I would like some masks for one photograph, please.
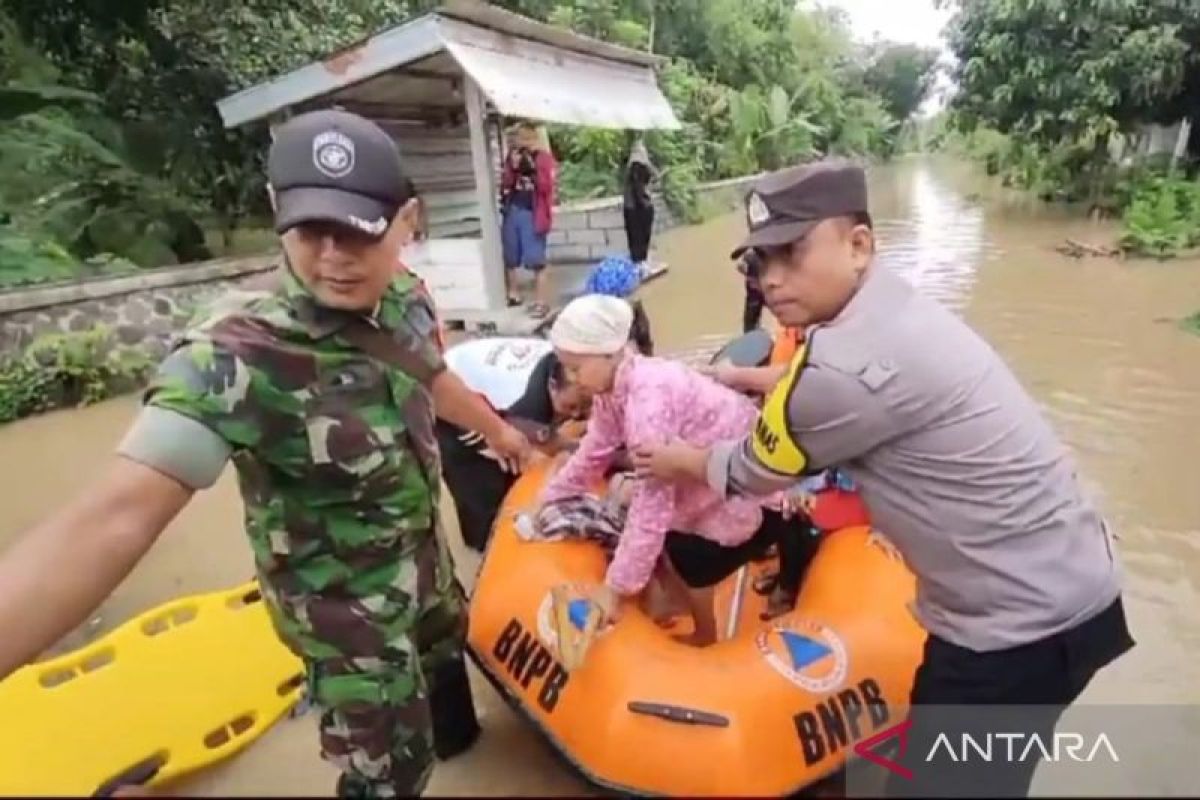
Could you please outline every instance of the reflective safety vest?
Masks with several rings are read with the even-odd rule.
[[[751,438],[753,454],[761,464],[780,474],[800,476],[807,464],[807,456],[792,436],[788,425],[787,414],[788,403],[807,361],[808,349],[802,333],[797,329],[786,329],[777,337],[770,359],[770,365],[785,365],[789,368],[783,377],[766,397]]]
[[[793,359],[803,338],[802,328],[783,328],[775,338],[773,344],[768,363],[772,366],[789,364]]]

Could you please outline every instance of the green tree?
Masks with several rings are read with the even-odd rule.
[[[918,108],[928,94],[937,75],[935,68],[939,53],[934,49],[908,44],[884,43],[873,48],[868,65],[863,74],[864,84],[881,98],[887,111],[898,121],[907,120]]]
[[[411,11],[406,3],[379,3],[366,0],[314,0],[299,4],[275,0],[64,0],[49,9],[32,0],[2,0],[23,33],[74,86],[98,93],[135,169],[167,181],[178,193],[197,202],[225,234],[227,244],[232,231],[247,215],[266,212],[262,157],[268,140],[263,126],[226,131],[214,106],[219,99],[239,89],[332,52],[406,18]],[[194,241],[199,230],[192,225],[189,240]]]
[[[1095,192],[1109,164],[1108,146],[1112,133],[1131,133],[1139,124],[1162,118],[1165,113],[1180,115],[1187,92],[1196,92],[1198,55],[1195,45],[1200,27],[1200,5],[1191,0],[1112,0],[1083,4],[1062,0],[949,0],[956,10],[950,25],[949,44],[958,61],[953,76],[959,88],[952,102],[958,126],[968,131],[982,125],[1012,136],[1033,158],[1045,162],[1036,172],[1068,187],[1071,182]]]
[[[0,135],[0,166],[17,178],[0,192],[10,216],[30,232],[51,237],[81,256],[115,247],[148,265],[198,257],[204,245],[198,224],[224,231],[227,245],[236,226],[267,213],[262,159],[268,142],[264,125],[225,131],[214,104],[226,95],[320,57],[438,5],[438,0],[308,0],[61,0],[48,7],[33,0],[0,0],[0,11],[9,13],[25,47],[0,56],[0,96],[13,120]],[[654,132],[646,138],[669,197],[686,205],[696,182],[778,166],[824,151],[887,155],[896,139],[895,111],[865,79],[869,59],[852,43],[846,17],[835,10],[799,10],[791,0],[499,0],[501,7],[594,37],[667,56],[660,79],[684,126],[679,132]],[[621,133],[552,126],[553,143],[563,164],[564,196],[585,196],[616,189],[628,146]],[[14,81],[19,71],[34,88]]]
[[[190,208],[163,182],[140,170],[120,126],[100,114],[101,98],[92,93],[61,85],[62,73],[21,39],[14,25],[0,13],[0,97],[3,101],[0,117],[0,168],[7,178],[0,187],[0,209],[9,242],[8,254],[29,253],[31,258],[24,268],[15,256],[5,265],[3,283],[36,281],[39,272],[48,277],[62,277],[62,271],[33,256],[39,252],[83,259],[102,254],[118,254],[147,267],[208,254],[194,235],[189,238]]]

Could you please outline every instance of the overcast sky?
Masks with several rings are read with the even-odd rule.
[[[800,5],[816,3],[823,5],[840,7],[848,13],[856,38],[869,41],[877,33],[882,39],[938,48],[948,58],[942,31],[952,13],[948,10],[935,8],[934,0],[801,0]],[[940,89],[948,88],[948,81],[942,79],[935,90],[922,106],[919,115],[934,113],[941,106]]]
[[[821,4],[842,7],[849,15],[857,37],[868,40],[877,32],[884,39],[942,48],[941,30],[950,17],[949,10],[936,10],[933,0],[818,0]]]

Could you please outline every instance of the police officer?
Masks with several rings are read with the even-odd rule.
[[[743,334],[759,328],[765,303],[759,281],[759,275],[760,267],[758,251],[750,247],[735,261],[737,270],[743,278],[744,284],[744,297],[742,323]]]
[[[278,289],[230,294],[168,354],[146,392],[144,408],[119,446],[117,456],[95,483],[16,543],[0,560],[0,678],[27,662],[85,619],[132,569],[197,490],[212,486],[230,459],[238,472],[249,538],[265,605],[280,637],[306,664],[312,699],[320,710],[322,755],[340,769],[339,796],[386,797],[421,794],[431,773],[435,754],[446,758],[468,747],[479,733],[463,661],[464,599],[438,526],[438,467],[433,412],[485,435],[494,451],[523,459],[529,443],[447,370],[433,341],[434,312],[411,276],[394,274],[400,249],[410,237],[416,216],[394,142],[376,125],[356,115],[326,109],[297,116],[280,127],[269,154],[268,177],[286,266]]]
[[[673,442],[634,454],[640,470],[665,478],[705,481],[720,492],[758,495],[789,487],[799,476],[841,465],[859,486],[874,524],[894,542],[918,580],[915,612],[929,635],[912,690],[909,759],[925,759],[939,727],[954,722],[931,707],[1040,705],[1049,712],[1022,717],[1027,728],[1048,733],[1096,672],[1132,647],[1120,597],[1120,570],[1107,524],[1080,488],[1072,458],[998,354],[959,318],[877,262],[864,173],[856,165],[830,160],[779,171],[763,178],[745,198],[749,234],[733,256],[753,247],[762,255],[762,286],[768,306],[781,323],[808,331],[780,384],[769,394],[756,429],[747,439],[702,450]],[[1037,756],[1017,763],[993,763],[991,775],[953,773],[915,766],[913,780],[893,777],[889,793],[925,797],[986,786],[991,796],[1020,796],[1027,792]]]

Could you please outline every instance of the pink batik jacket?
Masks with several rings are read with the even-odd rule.
[[[753,401],[679,362],[630,354],[618,368],[611,393],[595,398],[587,430],[579,447],[542,493],[544,503],[589,492],[622,446],[632,451],[641,445],[666,443],[678,439],[694,446],[707,446],[723,441],[742,439],[750,432],[758,413]],[[698,535],[730,547],[751,539],[762,522],[762,505],[777,506],[780,497],[724,499],[704,483],[672,484],[650,478],[637,481],[625,527],[606,576],[607,584],[622,595],[639,592],[649,580],[669,530]]]

